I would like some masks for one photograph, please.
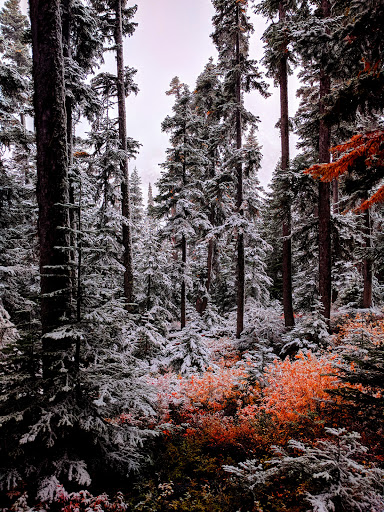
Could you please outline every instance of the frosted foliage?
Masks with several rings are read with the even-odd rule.
[[[242,486],[252,491],[255,496],[262,490],[263,486],[283,476],[290,479],[299,485],[303,482],[310,485],[311,492],[306,492],[305,499],[311,506],[314,512],[378,512],[384,510],[384,497],[382,491],[382,482],[384,471],[378,467],[365,465],[360,462],[362,456],[367,452],[367,448],[359,443],[360,434],[354,432],[348,433],[342,428],[337,429],[325,428],[330,439],[317,441],[316,446],[308,446],[294,440],[288,441],[288,451],[274,446],[276,456],[263,465],[255,460],[249,460],[236,466],[224,466],[225,471],[234,474]]]
[[[54,476],[43,479],[41,484],[37,495],[37,499],[41,501],[50,503],[55,500],[59,483],[58,479]]]
[[[279,343],[284,330],[283,314],[281,306],[278,302],[274,302],[268,307],[262,307],[255,299],[247,299],[245,313],[248,330],[252,330],[256,339],[259,341],[265,341],[270,344],[275,345]]]
[[[7,473],[1,472],[0,473],[0,489],[10,490],[11,489],[16,488],[18,484],[22,478],[18,471],[14,470],[15,469],[11,469],[6,472]]]
[[[166,354],[165,363],[181,374],[187,374],[198,371],[200,372],[204,371],[209,364],[210,354],[203,337],[199,333],[194,330],[193,326],[186,326],[182,331],[173,334],[170,342],[166,350]]]
[[[318,301],[314,301],[314,305],[311,313],[303,313],[302,316],[297,318],[294,328],[282,337],[284,344],[281,354],[285,355],[305,349],[315,351],[319,349],[319,347],[325,347],[330,341],[330,336],[327,329],[327,325],[324,318],[321,313],[322,304]]]
[[[10,320],[10,316],[3,306],[1,299],[0,300],[0,348],[5,346],[16,341],[19,337],[17,330]]]

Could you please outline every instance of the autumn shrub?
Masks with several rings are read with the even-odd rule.
[[[326,402],[330,398],[327,390],[339,387],[338,379],[335,375],[335,356],[330,355],[316,356],[309,351],[305,353],[299,352],[292,362],[288,357],[284,361],[276,360],[266,371],[268,385],[264,390],[264,397],[263,406],[266,412],[274,414],[278,422],[295,421],[301,415],[312,412],[320,416]]]
[[[384,345],[384,316],[380,315],[380,316],[370,313],[364,314],[358,313],[354,316],[345,315],[342,319],[341,317],[338,327],[338,331],[335,337],[335,345],[338,346],[350,346],[354,348],[358,346],[362,347],[366,344],[372,344],[377,346]]]
[[[299,352],[292,362],[288,357],[283,361],[277,359],[265,370],[265,380],[266,384],[263,390],[263,397],[260,403],[248,405],[239,411],[239,417],[243,420],[247,419],[251,422],[260,422],[260,412],[273,417],[274,442],[285,443],[291,436],[307,436],[312,437],[318,435],[326,421],[333,421],[332,414],[334,399],[329,395],[328,390],[337,388],[340,384],[335,366],[338,357],[330,354],[317,356],[309,351],[305,353]]]

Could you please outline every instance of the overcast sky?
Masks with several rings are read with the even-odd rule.
[[[177,75],[181,81],[193,88],[197,77],[201,72],[211,56],[215,58],[217,54],[210,37],[212,30],[211,21],[214,11],[210,0],[137,0],[138,10],[135,20],[138,24],[137,31],[125,43],[125,64],[137,69],[137,80],[140,90],[138,95],[127,99],[127,131],[129,136],[139,141],[142,145],[139,156],[130,163],[131,170],[136,165],[142,180],[145,200],[148,182],[155,183],[160,173],[158,164],[164,161],[166,149],[168,145],[168,136],[161,132],[161,123],[166,116],[171,113],[174,98],[166,96],[166,91],[172,78]],[[280,154],[279,131],[274,127],[279,117],[279,101],[278,90],[270,86],[271,98],[264,99],[255,91],[246,98],[246,107],[260,118],[258,138],[262,148],[263,157],[260,178],[263,187],[267,185]],[[260,39],[265,28],[265,21],[260,17],[252,15],[255,31],[251,38],[250,49],[251,56],[260,62],[263,52],[263,44]],[[294,113],[297,103],[292,85],[290,91],[290,116]],[[109,70],[114,70],[115,64],[114,59],[110,57]],[[25,13],[27,6],[27,0],[22,0],[22,6]],[[295,145],[291,142],[291,153]],[[4,5],[4,0],[0,0],[0,5]]]

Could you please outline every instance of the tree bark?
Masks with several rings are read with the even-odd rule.
[[[187,242],[184,234],[183,233],[181,242],[182,258],[182,272],[181,295],[181,329],[185,328],[186,322],[186,285],[185,278],[187,255]],[[182,179],[183,187],[185,187],[187,182],[187,177],[186,173],[187,169],[186,164],[186,160],[187,156],[185,151],[186,143],[186,124],[184,121],[183,130],[183,142],[184,148],[182,164]]]
[[[35,122],[37,146],[37,196],[39,211],[38,229],[40,245],[41,309],[42,332],[46,333],[68,321],[71,315],[70,308],[70,287],[69,244],[68,229],[69,225],[68,202],[68,163],[65,100],[64,71],[60,10],[60,0],[30,0],[30,10],[32,37]]]
[[[78,287],[75,264],[75,259],[77,251],[75,234],[76,230],[76,222],[74,181],[73,176],[70,172],[73,164],[73,112],[72,99],[70,95],[70,91],[66,91],[65,104],[66,113],[67,133],[68,167],[69,165],[69,202],[71,206],[69,210],[70,228],[70,241],[71,277],[71,298],[72,302],[77,302],[76,291]],[[62,8],[62,36],[63,46],[64,66],[66,58],[69,61],[71,57],[71,29],[72,7],[72,0],[61,0]]]
[[[124,294],[127,310],[131,310],[133,299],[133,262],[131,232],[131,215],[129,185],[128,160],[126,156],[121,160],[121,166],[122,180],[121,185],[122,207],[122,215],[124,219],[122,230],[123,246],[124,250],[123,263],[125,269],[124,276]],[[125,97],[124,74],[123,38],[122,27],[122,0],[116,0],[115,8],[116,16],[115,36],[117,69],[117,80],[118,112],[119,118],[118,122],[119,130],[120,146],[123,151],[127,152],[126,114]]]
[[[283,279],[283,303],[285,327],[290,328],[295,326],[292,299],[292,255],[291,232],[291,206],[289,202],[285,207],[283,215],[283,224],[282,228],[283,234],[282,275]],[[289,127],[288,104],[288,81],[286,43],[283,43],[282,56],[280,60],[279,78],[280,88],[280,110],[281,116],[280,121],[281,143],[281,169],[283,173],[289,169]],[[282,0],[279,5],[279,18],[280,22],[284,22],[286,18],[285,6]]]
[[[237,263],[236,267],[237,287],[237,314],[236,337],[239,339],[244,328],[244,314],[245,292],[245,270],[244,247],[244,237],[242,231],[238,229],[237,240]],[[241,111],[241,77],[240,66],[241,62],[240,57],[240,34],[238,29],[236,36],[236,43],[235,47],[236,57],[236,63],[238,67],[236,80],[235,97],[237,106],[236,113],[236,147],[239,151],[242,147],[242,134]],[[236,208],[238,213],[243,216],[243,175],[242,164],[240,161],[236,166],[237,189],[236,194]],[[236,17],[237,25],[239,28],[239,5],[236,5]]]
[[[372,261],[370,253],[371,245],[371,223],[370,212],[368,208],[364,213],[364,244],[366,252],[363,263],[363,280],[364,284],[363,295],[363,308],[370,308],[372,305],[372,281],[373,277],[372,266]]]
[[[330,184],[325,182],[320,182],[319,185],[319,281],[319,292],[323,306],[323,314],[328,324],[330,320],[331,298],[331,220],[330,197]],[[325,113],[324,97],[330,93],[330,78],[322,65],[320,72],[320,107],[319,111],[320,115],[319,138],[319,163],[330,163],[330,128],[322,118]],[[323,18],[330,17],[330,4],[329,0],[322,0],[321,6]]]
[[[186,326],[186,295],[185,272],[186,266],[187,246],[186,239],[184,235],[182,235],[182,241],[181,245],[182,253],[182,268],[183,274],[181,286],[181,330]]]
[[[65,99],[64,70],[60,8],[60,0],[30,0],[30,8],[33,60],[34,104],[37,151],[37,181],[38,229],[40,252],[41,319],[43,338],[42,368],[44,380],[48,389],[51,380],[60,376],[59,369],[63,363],[69,370],[73,356],[74,340],[67,335],[57,339],[48,335],[53,330],[68,323],[72,316],[70,295],[71,291],[69,246],[68,179],[68,165]]]
[[[211,284],[212,276],[213,261],[214,247],[215,242],[213,238],[210,238],[208,243],[207,266],[207,278],[205,284],[206,292],[202,299],[199,297],[197,300],[196,309],[199,314],[203,314],[207,307],[208,303],[208,296]],[[216,150],[213,150],[211,156],[212,165],[210,167],[210,178],[213,179],[216,173],[216,167],[215,163],[216,157]],[[209,220],[211,225],[213,226],[215,222],[215,206],[216,205],[212,204],[210,209]]]

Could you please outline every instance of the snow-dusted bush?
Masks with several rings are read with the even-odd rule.
[[[330,342],[330,336],[328,330],[327,324],[321,312],[323,307],[320,301],[315,301],[312,312],[303,314],[302,316],[297,318],[295,326],[288,332],[281,337],[284,344],[279,355],[283,357],[297,353],[300,350],[310,350],[314,351],[327,346]]]
[[[187,374],[193,372],[202,372],[209,366],[210,354],[203,337],[196,331],[194,325],[187,325],[183,330],[174,333],[169,336],[169,342],[166,348],[165,359],[165,364],[181,374]]]
[[[41,340],[34,340],[33,348],[20,342],[6,358],[7,366],[0,374],[0,390],[3,396],[0,405],[0,437],[8,442],[0,444],[0,489],[7,491],[16,489],[22,483],[32,490],[34,496],[47,487],[47,483],[55,479],[66,485],[70,481],[72,488],[88,486],[96,475],[115,471],[124,477],[130,471],[138,468],[145,455],[143,445],[146,439],[155,433],[149,428],[150,417],[155,414],[156,394],[147,379],[148,363],[135,357],[135,346],[128,341],[132,325],[128,314],[120,303],[115,302],[109,309],[105,306],[87,316],[86,321],[49,333],[58,343],[67,336],[77,341],[78,355],[73,357],[67,367],[62,363],[69,355],[63,350],[63,360],[55,361],[57,372],[50,379],[42,378],[41,366],[42,362]]]
[[[242,486],[251,491],[256,499],[260,498],[260,494],[266,486],[283,478],[296,488],[300,487],[300,493],[314,512],[379,512],[384,510],[384,501],[382,481],[384,474],[383,470],[364,461],[367,450],[359,441],[360,435],[354,431],[350,433],[341,428],[339,429],[326,429],[330,439],[318,440],[314,446],[309,446],[294,440],[289,441],[287,451],[278,447],[274,448],[276,456],[267,462],[262,464],[256,460],[249,460],[236,466],[224,466],[225,470],[234,475]]]
[[[280,302],[275,302],[267,307],[262,307],[256,300],[249,298],[246,303],[245,314],[245,328],[241,338],[238,343],[238,348],[243,351],[256,349],[259,344],[276,349],[281,346],[281,337],[285,330],[283,318],[283,312]]]

